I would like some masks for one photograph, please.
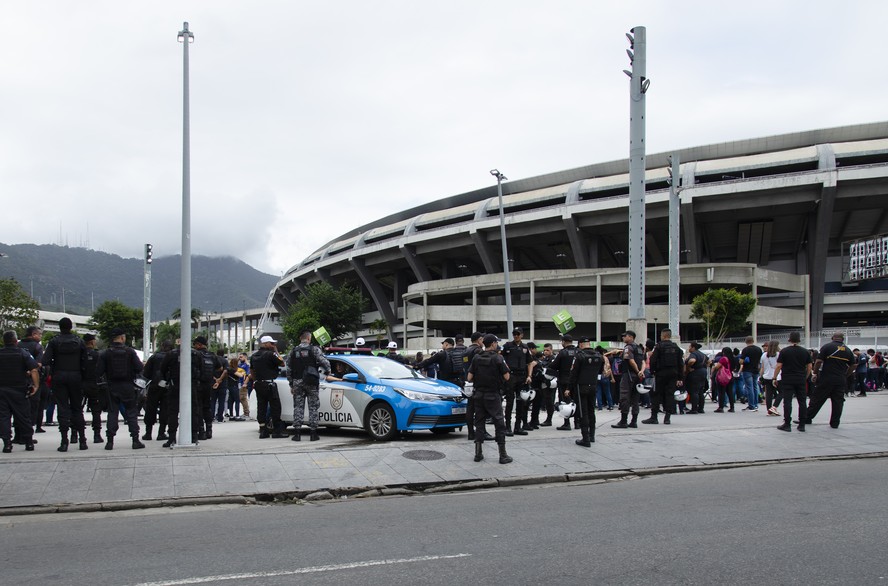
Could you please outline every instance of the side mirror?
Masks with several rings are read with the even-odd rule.
[[[356,373],[347,373],[342,377],[343,381],[356,383],[360,382],[360,378],[358,374]]]

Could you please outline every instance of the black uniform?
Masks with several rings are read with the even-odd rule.
[[[828,398],[831,402],[831,409],[830,426],[838,429],[843,410],[844,396],[848,379],[849,368],[854,364],[854,355],[842,342],[832,341],[821,347],[817,358],[823,361],[820,371],[817,375],[816,386],[808,406],[807,418],[809,422],[815,417]]]
[[[47,404],[50,399],[50,391],[46,381],[46,376],[45,369],[42,368],[44,350],[43,345],[31,338],[20,340],[18,346],[27,350],[39,365],[40,371],[40,386],[37,392],[29,396],[31,415],[31,424],[40,432],[44,432],[42,427]]]
[[[30,353],[14,345],[8,345],[0,349],[0,433],[4,446],[3,451],[8,453],[12,450],[11,437],[12,430],[11,418],[14,418],[17,439],[25,444],[27,450],[33,450],[33,430],[30,417],[31,411],[28,399],[28,392],[32,383],[27,374],[39,366]]]
[[[603,369],[604,359],[600,353],[591,348],[585,348],[578,351],[575,357],[570,371],[568,388],[576,389],[582,439],[576,442],[580,445],[586,445],[595,441],[594,436],[596,420],[596,404],[597,386],[599,378]]]
[[[181,348],[176,348],[166,354],[161,364],[161,375],[168,383],[166,396],[167,408],[167,432],[170,440],[165,443],[163,447],[170,447],[177,442],[177,433],[179,426],[180,402],[180,362]],[[198,372],[200,357],[196,350],[190,349],[191,355],[190,398],[191,404],[192,424],[191,443],[197,442],[197,433],[200,426],[200,413],[197,401],[198,384]]]
[[[51,374],[51,386],[53,397],[57,404],[59,429],[62,439],[62,447],[66,448],[68,441],[68,430],[72,429],[80,434],[82,449],[85,449],[85,424],[83,412],[82,372],[87,359],[87,348],[80,337],[72,333],[62,333],[52,338],[47,345],[43,359],[44,366]]]
[[[468,436],[469,440],[474,440],[475,418],[475,396],[467,398],[466,413],[466,421],[468,428]],[[470,367],[475,356],[476,356],[484,350],[474,342],[467,349],[463,358],[464,364],[464,371],[467,375]]]
[[[495,428],[495,440],[497,444],[505,445],[506,429],[502,407],[502,387],[505,381],[503,377],[509,370],[502,357],[493,351],[482,351],[474,356],[468,372],[471,376],[474,387],[475,411],[474,425],[475,429],[475,442],[479,444],[483,442],[485,435],[484,424],[486,418],[491,417]]]
[[[554,412],[554,395],[555,389],[549,388],[549,381],[545,378],[544,373],[553,360],[552,356],[547,357],[542,351],[533,359],[537,362],[532,372],[532,377],[531,386],[537,392],[532,404],[530,420],[530,426],[533,428],[542,425],[539,418],[541,409],[545,405],[547,415],[546,424],[550,425],[552,416]]]
[[[575,358],[580,349],[572,345],[561,349],[552,361],[551,368],[557,371],[557,379],[559,400],[567,402],[564,392],[569,388],[570,371]],[[558,428],[567,430],[571,429],[569,419],[565,419],[564,424]],[[575,413],[574,420],[575,426],[579,425],[579,415]]]
[[[101,412],[108,410],[109,399],[106,381],[98,379],[97,370],[99,357],[99,353],[96,349],[87,347],[87,353],[83,371],[82,380],[83,401],[91,415],[91,424],[94,434],[94,443],[102,443],[101,430],[102,425]]]
[[[144,439],[151,439],[153,425],[159,422],[158,439],[166,439],[165,435],[168,419],[167,386],[161,367],[168,352],[164,351],[157,351],[149,357],[144,366],[144,376],[149,379],[144,410],[145,410],[144,421],[146,428]]]
[[[221,373],[225,366],[216,355],[205,349],[195,350],[198,358],[198,387],[196,395],[198,404],[198,439],[211,439],[214,416],[212,405],[212,400],[216,376]]]
[[[107,428],[108,443],[106,449],[110,448],[119,426],[118,416],[121,404],[124,408],[125,418],[131,436],[136,443],[139,439],[139,429],[138,418],[139,410],[137,401],[138,397],[133,380],[143,370],[143,365],[134,350],[119,342],[112,342],[110,346],[100,354],[97,371],[99,377],[105,375],[108,383],[109,405]]]
[[[279,368],[284,365],[284,360],[277,352],[263,348],[252,355],[250,359],[251,373],[255,380],[254,387],[257,398],[257,418],[260,428],[260,438],[265,438],[269,436],[269,430],[273,430],[275,436],[284,436],[284,425],[281,419],[281,404],[275,380],[279,373]]]
[[[684,383],[691,399],[691,414],[704,413],[705,395],[707,380],[707,356],[698,350],[694,350],[689,353],[686,363],[687,372]],[[695,360],[694,364],[688,364],[692,358]]]
[[[532,361],[531,353],[523,341],[510,341],[503,344],[502,353],[504,360],[510,371],[510,380],[504,385],[506,402],[505,413],[505,423],[508,428],[511,424],[511,418],[513,406],[517,397],[515,432],[519,433],[527,423],[528,404],[520,400],[519,395],[522,388],[526,386],[528,375],[528,366]]]
[[[682,349],[676,344],[670,340],[661,340],[655,347],[651,354],[650,361],[650,369],[655,379],[655,384],[651,393],[651,418],[642,423],[657,423],[660,406],[664,406],[664,423],[669,424],[671,415],[675,410],[675,393],[678,382],[682,376],[684,363]]]
[[[644,366],[645,352],[643,346],[641,346],[634,342],[624,345],[622,357],[623,372],[620,384],[619,405],[621,413],[621,423],[624,427],[631,409],[632,421],[629,425],[636,426],[639,409],[639,394],[635,386],[641,381]],[[632,358],[640,372],[634,372],[628,362]]]

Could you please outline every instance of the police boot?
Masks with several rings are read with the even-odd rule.
[[[109,434],[107,437],[107,441],[106,441],[104,449],[107,450],[113,450],[114,445],[114,436]]]
[[[94,438],[93,443],[104,443],[105,440],[103,439],[100,431],[98,430],[94,430]]]
[[[510,418],[504,421],[505,425],[505,436],[508,437],[513,437],[514,435],[513,431],[512,430],[511,422]]]
[[[61,441],[60,446],[56,449],[60,452],[67,452],[69,444],[68,433],[66,429],[61,431]]]
[[[301,430],[298,428],[296,428],[293,435],[291,439],[293,441],[301,441]]]
[[[169,429],[169,436],[164,444],[162,444],[162,447],[167,448],[172,448],[176,443],[176,429]]]
[[[611,428],[624,429],[628,427],[627,421],[628,417],[628,414],[622,413],[620,421],[616,424],[612,424]]]
[[[270,437],[269,431],[267,427],[263,424],[262,424],[260,428],[259,438],[262,439],[266,439]]]
[[[514,435],[524,435],[524,436],[528,435],[528,432],[524,430],[522,425],[521,422],[516,420],[514,428]]]
[[[665,412],[663,424],[667,425],[671,424],[671,419],[670,421],[671,414],[667,412],[666,414]]]
[[[134,434],[133,436],[132,434],[132,449],[142,449],[146,447],[144,443],[142,443],[139,439],[138,434]]]
[[[208,424],[206,427],[205,435],[205,439],[212,439],[213,436],[212,425]]]
[[[642,421],[643,424],[658,424],[659,422],[657,413],[652,411],[652,414],[650,418],[643,420]]]
[[[628,425],[629,428],[636,428],[638,427],[637,422],[638,416],[639,415],[636,414],[632,415],[632,418]]]
[[[574,440],[576,444],[585,447],[591,447],[591,443],[589,437],[589,428],[582,428],[581,431],[582,436],[581,439]]]
[[[499,464],[507,464],[512,462],[514,460],[507,454],[506,450],[505,443],[500,443],[502,444],[498,444],[499,454]]]
[[[284,425],[276,425],[271,436],[273,438],[287,438],[288,436],[285,429]]]
[[[202,429],[197,432],[196,437],[195,439],[199,441],[208,439],[207,438],[206,433],[207,432]]]
[[[474,461],[479,462],[484,459],[483,452],[483,442],[475,442],[475,450]]]
[[[144,435],[142,437],[143,440],[152,440],[152,430],[153,426],[151,425],[146,425],[146,431]]]
[[[157,435],[156,438],[157,441],[165,440],[169,439],[169,436],[168,436],[164,427],[160,427]]]
[[[556,428],[558,430],[570,430],[572,429],[571,424],[569,419],[565,419],[563,425]]]
[[[86,437],[84,430],[79,430],[79,448],[81,451],[88,450],[88,445]]]
[[[78,431],[74,429],[71,429],[70,434],[70,442],[68,443],[73,444],[78,443]]]
[[[318,433],[316,429],[311,429],[310,432],[310,436],[309,440],[312,441],[318,441],[319,437]]]
[[[12,443],[9,439],[3,439],[3,445],[2,452],[5,453],[11,453],[13,448]]]
[[[468,430],[468,438],[470,441],[474,441],[475,437],[475,434],[474,429],[470,428]]]
[[[29,439],[24,440],[25,450],[28,451],[34,451],[34,445],[36,442],[33,438],[29,438]]]

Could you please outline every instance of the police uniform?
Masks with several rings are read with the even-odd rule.
[[[80,337],[68,331],[55,336],[49,341],[43,357],[43,364],[51,374],[51,384],[52,394],[58,408],[58,420],[61,443],[58,449],[61,453],[67,451],[69,443],[68,436],[69,429],[79,434],[79,446],[82,451],[88,449],[85,433],[85,422],[83,414],[82,371],[87,358],[86,346]]]
[[[600,353],[591,348],[586,347],[579,350],[575,356],[570,372],[569,387],[577,390],[577,401],[580,420],[581,439],[576,440],[576,444],[589,448],[594,439],[596,419],[595,408],[598,381],[602,371],[604,359]],[[590,338],[581,338],[580,343],[590,343]]]
[[[292,391],[294,398],[293,426],[295,431],[292,441],[300,441],[306,400],[308,401],[309,417],[310,441],[317,441],[319,437],[317,431],[319,408],[319,384],[321,372],[331,372],[331,365],[318,346],[314,346],[305,341],[291,350],[288,357],[287,364],[292,381]]]
[[[180,399],[181,389],[180,382],[181,348],[176,348],[166,354],[161,364],[161,375],[168,383],[166,396],[167,410],[167,425],[168,441],[164,443],[162,447],[171,447],[177,443],[177,432],[179,427]],[[188,349],[191,354],[190,394],[192,421],[191,443],[197,442],[197,432],[199,428],[200,414],[197,398],[198,385],[198,372],[200,356],[196,350]]]
[[[643,347],[634,342],[634,334],[626,334],[633,336],[633,341],[625,344],[622,355],[623,372],[620,383],[619,405],[621,413],[621,420],[616,424],[611,426],[615,428],[637,427],[637,421],[639,410],[639,394],[635,386],[641,381],[641,374],[644,368],[645,353]],[[634,360],[637,371],[629,364],[629,360]],[[630,410],[632,417],[631,422],[627,423]]]
[[[484,350],[476,342],[482,335],[476,332],[471,335],[475,338],[467,349],[463,359],[464,361],[464,370],[467,375],[474,357]],[[472,442],[475,438],[475,399],[474,396],[467,398],[466,411],[466,421],[468,429],[468,439]]]
[[[155,352],[149,357],[144,366],[144,375],[150,378],[145,401],[144,412],[144,420],[146,431],[141,439],[152,440],[153,425],[159,422],[157,440],[163,440],[168,439],[166,432],[168,421],[167,383],[163,376],[161,368],[164,359],[170,350],[166,349]]]
[[[138,408],[137,395],[133,380],[135,376],[142,372],[143,366],[135,351],[121,342],[112,342],[109,348],[100,354],[97,371],[98,376],[105,375],[108,383],[109,405],[108,417],[106,430],[107,438],[105,449],[109,450],[113,449],[115,435],[119,428],[118,417],[121,405],[124,407],[124,415],[132,440],[132,449],[138,449],[146,447],[139,440]]]
[[[223,368],[216,355],[204,348],[196,349],[198,360],[198,386],[196,396],[198,406],[197,429],[198,440],[211,439],[214,416],[212,405],[212,400],[216,383],[216,373]],[[203,337],[197,337],[196,343],[205,344]]]
[[[484,424],[486,418],[490,417],[494,423],[495,431],[495,439],[499,449],[500,463],[508,463],[512,461],[505,450],[506,427],[504,422],[501,391],[503,383],[508,381],[509,370],[502,357],[491,347],[495,342],[496,338],[491,336],[493,340],[486,344],[486,349],[474,357],[468,371],[468,379],[474,383],[475,413],[475,461],[481,461],[483,457],[482,447],[485,435]],[[484,342],[489,342],[486,336]]]
[[[82,379],[82,389],[86,408],[91,415],[91,424],[94,434],[94,443],[103,443],[104,440],[101,435],[102,422],[101,415],[102,411],[108,409],[109,398],[105,381],[99,381],[97,372],[99,353],[96,349],[87,346]]]
[[[281,419],[281,404],[275,380],[279,373],[279,367],[284,365],[284,361],[276,351],[265,348],[261,348],[250,357],[251,373],[255,381],[254,387],[257,399],[257,420],[259,424],[261,439],[272,437],[286,437],[284,430],[284,425]]]
[[[28,398],[29,392],[33,390],[33,381],[27,374],[40,367],[30,353],[16,346],[14,342],[6,345],[0,350],[0,436],[3,442],[3,452],[8,453],[12,451],[12,430],[11,419],[14,418],[16,436],[20,442],[24,444],[27,451],[34,450],[33,433],[30,417],[31,411]]]
[[[502,349],[503,358],[510,371],[510,379],[504,384],[506,405],[504,417],[508,435],[513,435],[511,429],[511,418],[513,406],[518,398],[516,409],[516,419],[514,429],[514,434],[523,435],[527,434],[526,428],[528,407],[527,402],[520,400],[520,390],[527,385],[528,376],[528,367],[532,360],[529,348],[519,338],[517,342],[513,340],[505,343]],[[516,336],[523,332],[517,328],[512,334]]]
[[[38,391],[29,396],[31,415],[30,417],[31,425],[35,427],[35,431],[39,433],[45,432],[42,426],[46,407],[50,399],[50,391],[46,381],[46,373],[42,366],[43,360],[44,349],[41,343],[32,338],[28,338],[19,341],[18,346],[28,351],[38,364],[40,383]]]
[[[675,392],[682,373],[684,363],[682,350],[677,344],[667,339],[659,342],[655,347],[650,358],[650,369],[655,378],[655,385],[651,392],[651,417],[641,422],[645,424],[657,424],[660,405],[664,406],[664,424],[670,424],[670,418],[675,409]]]
[[[855,362],[853,353],[845,346],[843,338],[826,343],[818,352],[818,362],[823,362],[820,371],[816,373],[816,386],[809,402],[806,423],[810,423],[829,398],[831,404],[830,426],[835,429],[839,427],[841,417],[843,410],[844,397],[848,380],[848,374]]]
[[[569,387],[570,371],[577,353],[578,349],[572,344],[573,340],[571,336],[565,335],[561,340],[570,344],[561,349],[552,361],[551,368],[557,371],[557,380],[559,399],[563,401],[567,399],[565,392]],[[563,425],[558,427],[559,430],[571,430],[570,419],[565,419]],[[579,416],[575,414],[574,419],[575,425],[579,425]]]

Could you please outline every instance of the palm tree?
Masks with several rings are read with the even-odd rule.
[[[191,320],[195,328],[199,328],[202,314],[200,308],[192,308],[191,313]],[[172,312],[171,317],[173,319],[181,319],[181,308],[177,308]]]

